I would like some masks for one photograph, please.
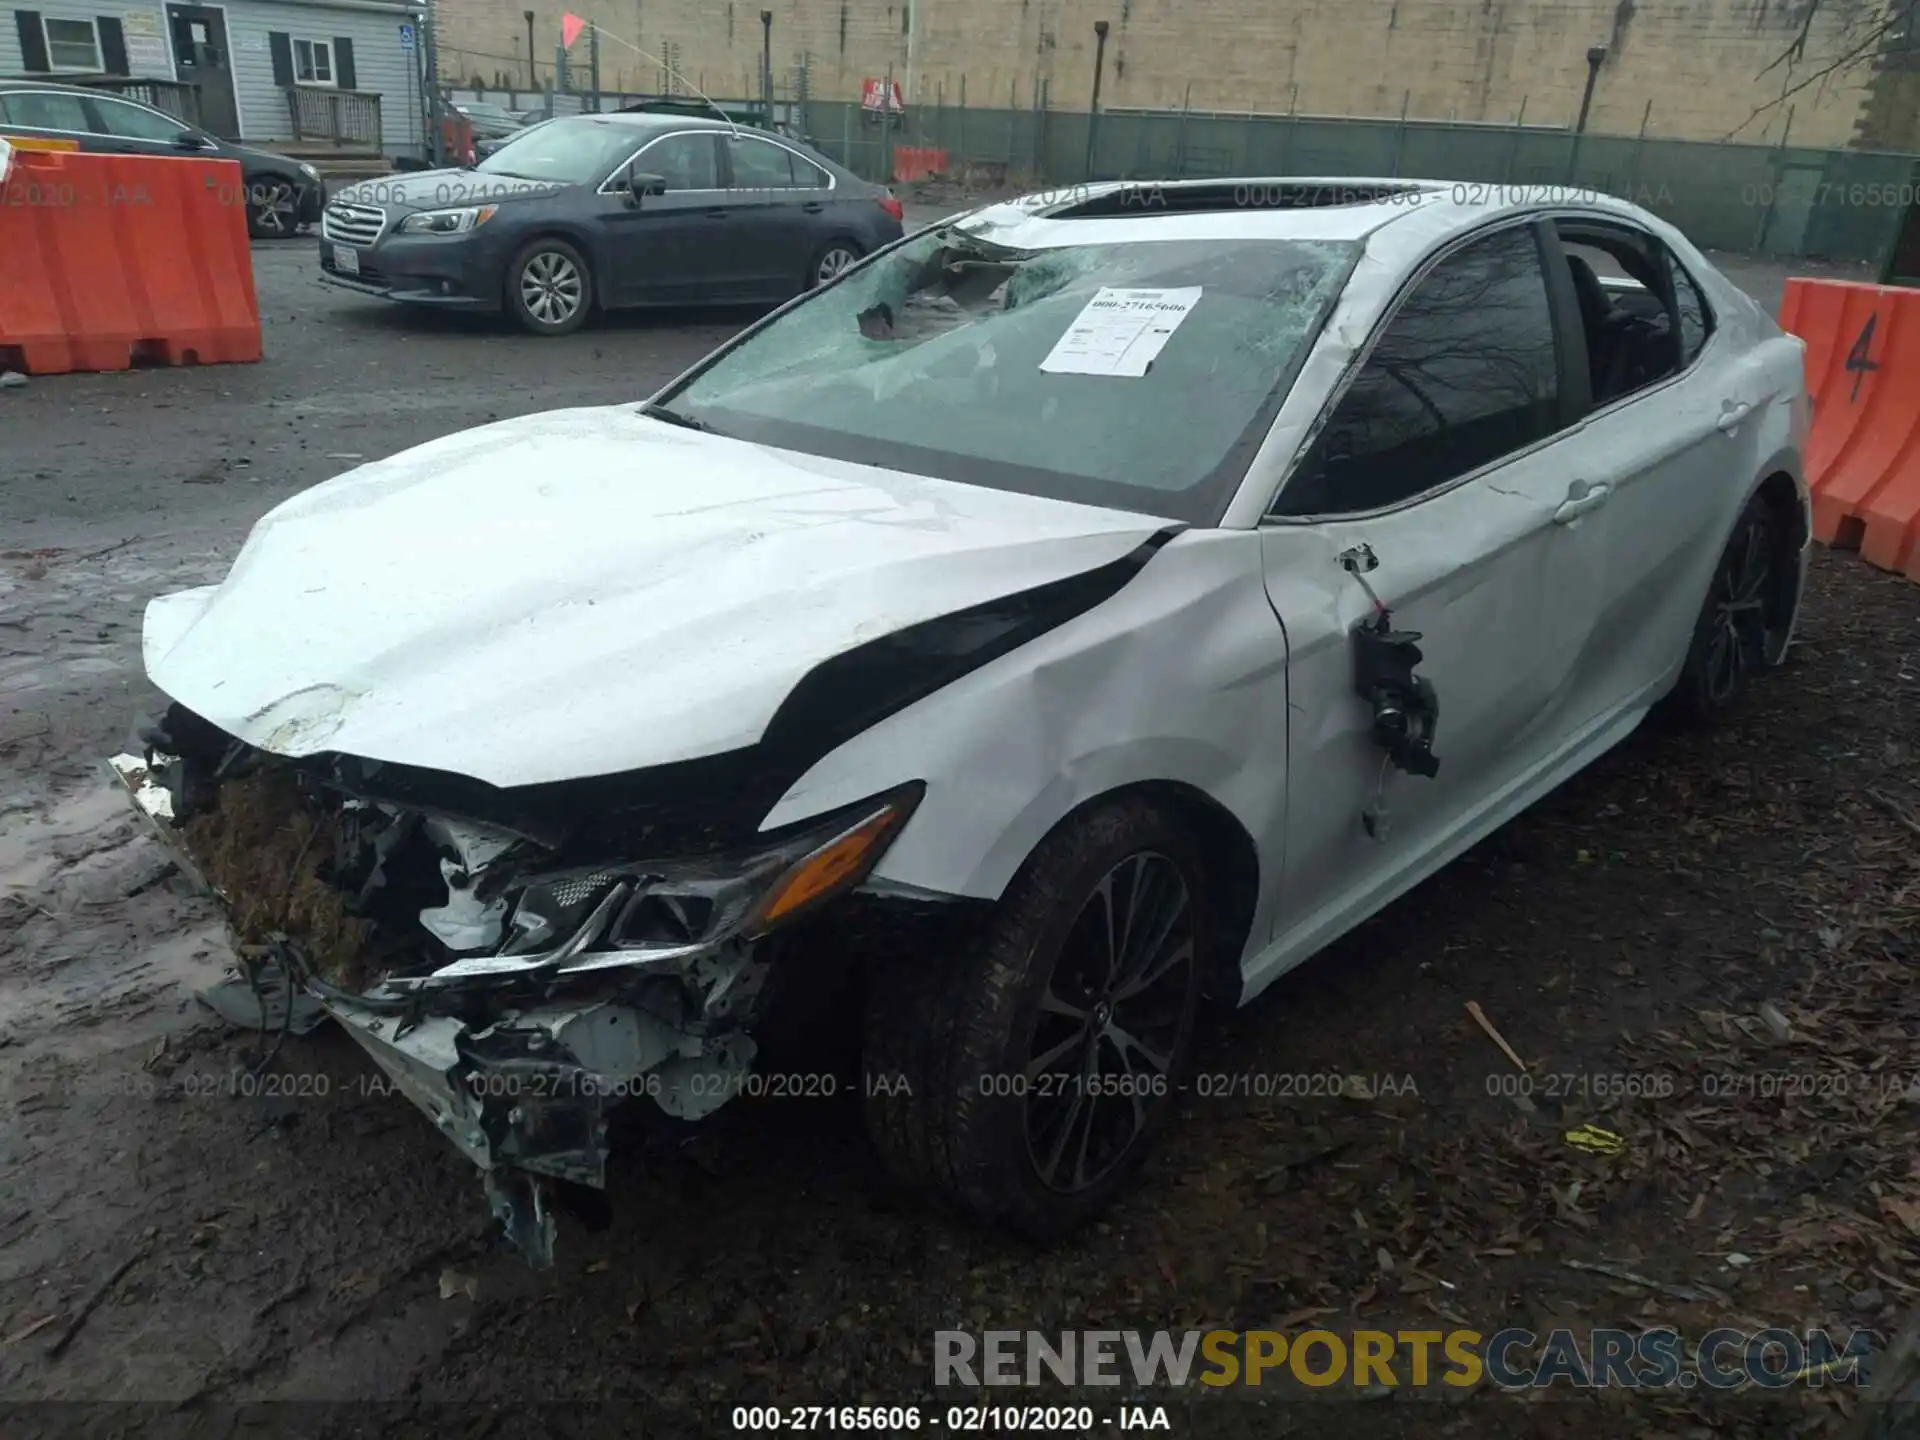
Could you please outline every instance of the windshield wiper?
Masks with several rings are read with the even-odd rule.
[[[678,426],[706,433],[717,433],[711,425],[658,404],[649,402],[640,406],[640,413],[645,416]]]

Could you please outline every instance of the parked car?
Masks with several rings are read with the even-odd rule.
[[[787,140],[720,121],[633,114],[561,117],[526,130],[472,169],[432,171],[352,185],[339,191],[325,213],[318,255],[324,279],[395,301],[507,313],[536,335],[570,334],[599,309],[715,302],[777,302],[832,277],[902,234],[902,207],[885,188],[863,181],[817,152]]]
[[[285,238],[318,221],[328,196],[325,182],[314,166],[279,154],[221,139],[147,104],[97,89],[32,80],[0,80],[0,137],[74,143],[81,152],[145,155],[195,155],[233,160],[240,166],[247,196],[247,227],[254,238]]]
[[[644,403],[564,410],[485,425],[364,466],[285,502],[258,522],[225,582],[156,598],[145,612],[144,662],[172,707],[118,765],[138,803],[272,956],[222,993],[238,1019],[281,1026],[281,994],[342,1025],[477,1165],[515,1243],[550,1258],[549,1180],[601,1183],[607,1105],[637,1095],[690,1119],[755,1086],[756,1037],[859,953],[865,1105],[877,1147],[903,1178],[1041,1240],[1083,1224],[1116,1195],[1182,1096],[1203,1003],[1242,1004],[1624,740],[1658,704],[1712,724],[1789,651],[1808,558],[1804,349],[1672,227],[1630,204],[1563,190],[1516,196],[1439,182],[1287,180],[1096,186],[993,206],[903,239],[749,328]]]
[[[454,103],[453,109],[470,123],[477,156],[484,158],[526,128],[527,122],[498,105],[488,102],[475,101]]]

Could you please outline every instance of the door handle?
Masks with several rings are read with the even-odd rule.
[[[1752,410],[1752,405],[1746,402],[1735,402],[1729,401],[1723,403],[1722,411],[1716,423],[1719,430],[1725,434],[1732,435]]]
[[[724,220],[729,217],[731,212],[724,208],[714,208],[704,212],[706,218],[712,220]]]
[[[1610,496],[1610,487],[1604,484],[1589,484],[1585,482],[1577,482],[1570,488],[1569,497],[1554,513],[1554,523],[1566,525],[1598,509],[1606,503]]]
[[[809,214],[817,214],[822,212],[825,206],[820,202],[807,202],[802,207],[803,212]]]

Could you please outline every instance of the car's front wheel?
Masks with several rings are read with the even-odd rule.
[[[570,334],[587,321],[593,299],[592,282],[586,260],[574,246],[559,238],[543,238],[531,242],[512,259],[506,275],[506,300],[509,311],[525,329],[544,337]]]
[[[1735,709],[1754,673],[1781,663],[1798,598],[1792,539],[1777,509],[1758,494],[1747,503],[1718,562],[1694,630],[1678,682],[1669,700],[1680,717],[1697,724],[1714,724]]]
[[[1143,797],[1125,797],[1070,820],[1037,848],[1004,896],[979,940],[943,957],[902,956],[876,968],[868,983],[864,1087],[870,1133],[891,1171],[908,1184],[941,1192],[977,1217],[1037,1240],[1050,1240],[1087,1222],[1110,1202],[1140,1164],[1175,1103],[1202,992],[1202,965],[1215,938],[1215,912],[1198,846],[1179,819]]]
[[[296,187],[289,181],[274,177],[258,177],[247,184],[247,224],[250,237],[257,239],[275,239],[293,236],[298,229],[299,195]]]

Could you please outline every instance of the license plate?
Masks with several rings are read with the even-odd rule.
[[[342,274],[357,275],[361,272],[359,258],[356,250],[336,245],[333,251],[335,266]]]

